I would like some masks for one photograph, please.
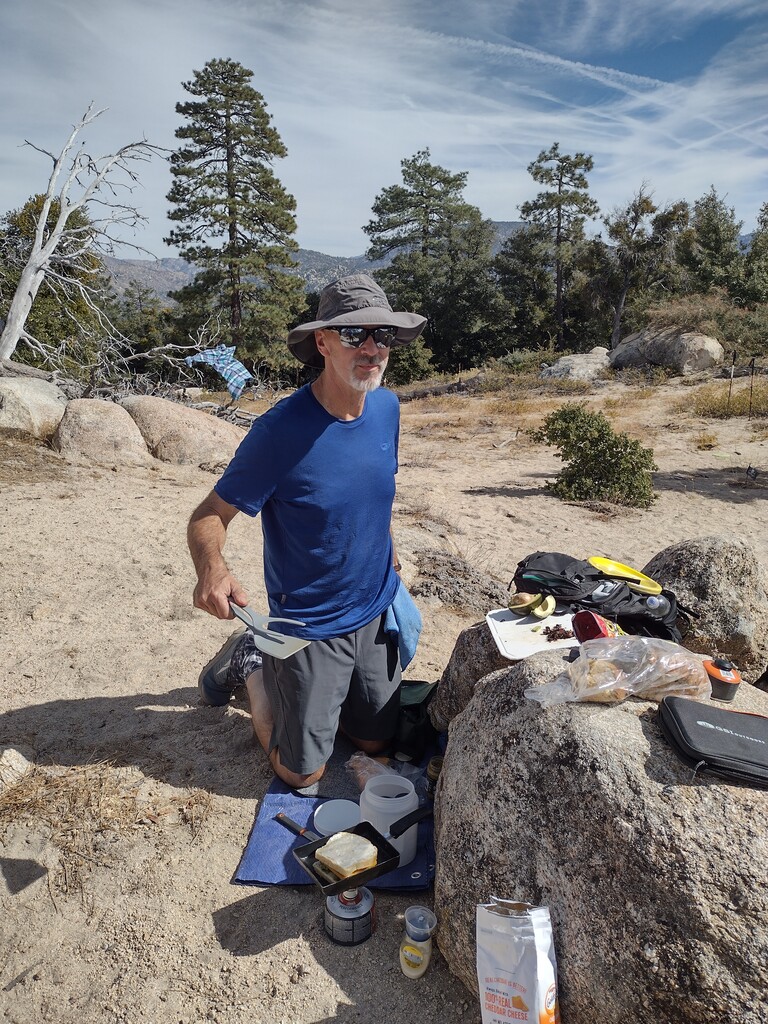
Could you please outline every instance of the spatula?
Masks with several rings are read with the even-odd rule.
[[[285,623],[296,626],[302,626],[306,624],[294,619],[265,616],[253,611],[249,606],[241,607],[230,600],[229,604],[233,614],[243,622],[252,633],[256,647],[264,653],[281,660],[285,659],[307,646],[312,641],[305,639],[284,634],[268,628],[273,623]]]

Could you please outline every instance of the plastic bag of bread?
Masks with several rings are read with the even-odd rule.
[[[578,657],[569,664],[566,671],[551,681],[539,686],[526,689],[525,696],[546,706],[572,702],[586,702],[617,703],[632,695],[645,700],[659,701],[666,696],[683,696],[703,702],[711,697],[711,683],[703,665],[704,657],[694,653],[673,642],[656,638],[625,635],[617,637],[588,640],[580,645]]]

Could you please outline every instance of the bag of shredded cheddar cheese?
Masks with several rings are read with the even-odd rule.
[[[508,1024],[512,1021],[522,1021],[531,1024],[560,1024],[557,996],[557,971],[550,915],[547,908],[498,899],[492,896],[491,903],[477,906],[476,919],[477,971],[482,1020],[483,1024]]]

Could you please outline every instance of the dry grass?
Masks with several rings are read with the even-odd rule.
[[[504,394],[491,399],[486,403],[486,407],[491,415],[504,418],[515,419],[534,412],[534,404],[530,399],[510,394]]]
[[[621,398],[606,398],[602,403],[602,410],[607,415],[620,412],[625,405],[625,400],[622,396]]]
[[[34,767],[15,784],[0,793],[0,832],[4,833],[11,823],[33,820],[44,828],[60,855],[57,869],[53,875],[53,883],[60,892],[67,893],[82,889],[84,879],[94,865],[109,866],[102,852],[107,836],[133,825],[137,820],[136,792],[120,784],[119,777],[106,762],[82,767],[63,769],[49,769]]]
[[[418,412],[422,414],[430,414],[457,413],[467,407],[467,395],[460,393],[449,393],[447,394],[427,396],[419,399],[415,399],[405,407],[410,412]]]
[[[592,385],[590,381],[568,378],[542,378],[538,373],[520,374],[510,378],[503,391],[512,396],[525,397],[533,394],[550,397],[555,396],[570,397],[588,394],[592,391]]]
[[[618,505],[609,501],[588,500],[576,502],[568,502],[568,504],[581,509],[586,509],[594,513],[596,517],[603,521],[608,521],[616,518],[620,516],[625,516],[632,511],[626,506]]]
[[[437,509],[434,504],[423,498],[404,497],[399,493],[395,509],[396,517],[411,517],[422,523],[429,522],[448,531],[454,531],[454,525],[443,515]]]
[[[63,479],[67,474],[69,468],[63,458],[46,446],[44,442],[16,430],[0,429],[0,483],[42,479],[55,480]]]
[[[119,834],[142,826],[155,824],[186,825],[195,840],[209,812],[211,797],[206,791],[194,790],[185,795],[147,804],[141,800],[138,781],[129,781],[127,770],[117,768],[107,761],[83,766],[64,768],[33,766],[19,781],[0,792],[0,836],[4,835],[10,826],[25,822],[42,827],[59,854],[59,862],[52,874],[52,884],[61,893],[82,892],[85,879],[94,866],[110,867],[108,846]]]
[[[768,417],[768,383],[761,381],[740,380],[732,383],[726,379],[723,382],[704,386],[679,401],[676,407],[678,411],[691,413],[704,418],[722,419],[739,416]]]

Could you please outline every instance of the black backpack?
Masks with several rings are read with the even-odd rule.
[[[549,594],[573,611],[584,609],[594,612],[619,625],[626,633],[655,637],[681,643],[682,635],[677,624],[681,617],[686,625],[692,612],[681,606],[672,591],[663,588],[660,594],[649,597],[633,591],[626,582],[606,575],[590,563],[559,552],[535,552],[519,562],[510,586],[520,592]]]

